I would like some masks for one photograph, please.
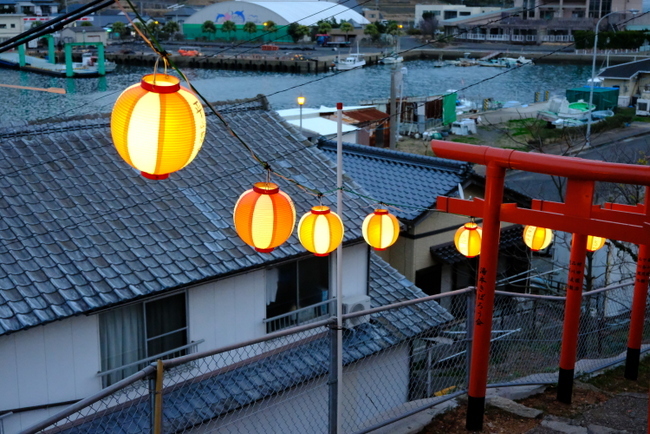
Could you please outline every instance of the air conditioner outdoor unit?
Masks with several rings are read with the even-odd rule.
[[[371,300],[369,296],[365,295],[352,295],[350,296],[343,297],[342,304],[343,310],[342,308],[343,314],[348,314],[360,312],[370,309],[371,305]],[[345,326],[349,327],[353,327],[369,321],[369,315],[365,315],[356,317],[346,320]]]

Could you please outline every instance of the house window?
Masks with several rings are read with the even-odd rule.
[[[15,24],[11,24],[10,27],[11,28],[15,28]]]
[[[7,25],[6,27],[6,24],[0,24],[0,29],[6,29]]]
[[[328,304],[321,304],[329,299],[329,257],[311,257],[267,270],[267,304],[266,315],[267,332],[271,332],[313,319],[328,313]],[[296,314],[289,314],[295,310]]]
[[[131,305],[100,314],[99,319],[101,355],[101,368],[103,372],[126,366],[124,369],[118,370],[103,377],[104,388],[142,369],[145,364],[133,364],[136,362],[178,349],[170,354],[162,358],[176,357],[186,354],[186,349],[179,349],[187,345],[187,325],[186,294],[182,293],[146,302]]]

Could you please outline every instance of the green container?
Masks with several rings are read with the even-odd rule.
[[[619,88],[599,87],[593,87],[593,103],[596,107],[595,110],[601,110],[614,109],[618,104]],[[584,87],[569,89],[566,90],[566,98],[571,103],[581,100],[588,103],[589,102],[590,86],[584,86]]]

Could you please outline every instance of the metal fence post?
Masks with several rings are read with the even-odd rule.
[[[163,375],[163,365],[162,360],[158,359],[156,363],[151,365],[155,368],[155,372],[149,377],[149,394],[151,417],[150,425],[151,425],[151,434],[162,434],[162,397]]]
[[[154,434],[161,434],[162,432],[163,401],[163,393],[162,393],[164,373],[162,360],[158,358],[157,363],[156,377],[155,388],[155,396],[154,419],[153,430]]]
[[[467,299],[466,316],[466,387],[469,387],[469,378],[471,362],[472,350],[471,352],[474,333],[474,316],[475,300],[476,288],[472,288],[472,290],[466,294]]]
[[[338,366],[337,361],[338,351],[337,332],[336,319],[334,318],[329,325],[330,351],[329,376],[328,380],[329,392],[329,434],[337,434],[338,418]]]

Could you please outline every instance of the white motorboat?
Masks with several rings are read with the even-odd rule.
[[[397,53],[392,53],[388,55],[379,60],[383,64],[394,64],[401,63],[405,60],[402,56]]]
[[[359,46],[357,41],[357,53],[350,53],[347,57],[342,60],[338,58],[334,65],[334,69],[340,71],[350,70],[360,68],[365,66],[366,62],[363,56],[359,51]]]

